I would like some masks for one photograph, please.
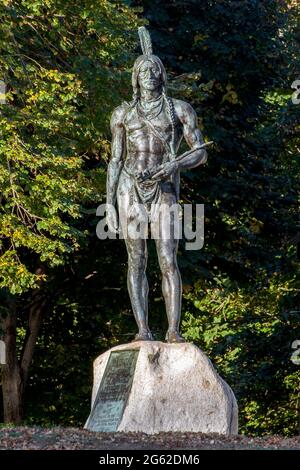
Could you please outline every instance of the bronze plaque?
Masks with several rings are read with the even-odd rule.
[[[111,352],[101,381],[93,407],[86,427],[90,430],[101,432],[112,432],[116,431],[121,421],[131,388],[133,380],[139,349],[132,350],[116,351]]]

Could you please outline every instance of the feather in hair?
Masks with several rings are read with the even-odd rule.
[[[152,44],[150,35],[148,30],[143,26],[138,28],[138,33],[139,35],[142,52],[145,55],[150,55],[153,53],[152,50]]]

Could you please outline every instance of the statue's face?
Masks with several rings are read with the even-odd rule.
[[[154,90],[161,86],[161,72],[159,66],[155,62],[151,61],[145,61],[141,66],[139,70],[138,78],[138,82],[141,89],[150,90]]]

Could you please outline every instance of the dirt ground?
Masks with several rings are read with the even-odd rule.
[[[287,438],[280,436],[248,437],[239,435],[227,437],[216,434],[188,433],[162,433],[152,436],[141,433],[96,433],[76,428],[65,428],[57,427],[51,428],[29,427],[6,427],[0,429],[0,450],[132,450],[136,449],[147,450],[177,449],[200,450],[215,450],[244,449],[260,450],[269,449],[280,450],[289,449],[300,450],[300,436],[292,438]]]

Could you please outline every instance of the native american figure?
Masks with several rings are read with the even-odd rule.
[[[177,204],[179,195],[180,170],[193,168],[206,162],[207,155],[202,135],[197,125],[197,116],[192,107],[186,102],[168,97],[166,93],[167,78],[165,69],[160,59],[152,53],[151,37],[145,27],[138,29],[143,53],[135,62],[132,74],[133,100],[129,103],[125,102],[113,111],[111,121],[112,143],[112,157],[108,166],[107,183],[107,221],[109,229],[113,232],[124,231],[130,223],[142,220],[146,211],[152,222],[157,225],[159,236],[155,240],[162,277],[162,290],[165,301],[169,327],[165,337],[167,342],[184,342],[183,337],[179,334],[182,289],[177,260],[178,237],[174,228],[177,222],[176,217],[164,217],[163,211],[157,218],[157,208],[168,208]],[[125,241],[128,254],[128,289],[134,314],[139,330],[134,340],[154,340],[148,325],[148,283],[146,275],[147,253],[147,237],[131,237],[127,230]],[[176,157],[183,136],[191,150]],[[115,209],[116,205],[118,209],[118,215]]]

